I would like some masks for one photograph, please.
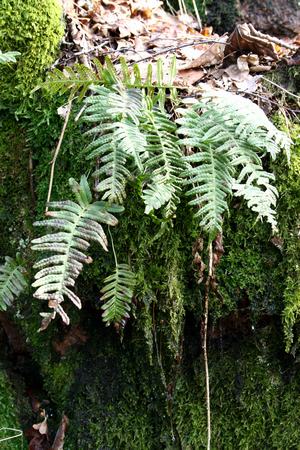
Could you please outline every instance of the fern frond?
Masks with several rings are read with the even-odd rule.
[[[21,294],[27,286],[27,282],[23,274],[25,269],[16,261],[12,258],[7,256],[5,259],[5,264],[0,266],[0,310],[6,310],[8,306],[12,304],[13,300]]]
[[[133,291],[135,284],[135,275],[127,264],[117,264],[114,273],[106,278],[104,281],[105,285],[101,291],[102,295],[101,300],[106,303],[102,306],[103,312],[102,317],[107,326],[113,323],[121,324],[122,325],[125,319],[129,318],[130,305],[133,295]]]
[[[72,98],[78,96],[80,101],[83,99],[92,84],[99,83],[100,82],[99,73],[81,64],[75,64],[73,67],[67,66],[62,70],[55,68],[50,72],[48,73],[46,81],[41,84],[38,88],[42,87],[54,95],[56,94],[63,95],[69,91]]]
[[[213,239],[217,233],[222,231],[223,214],[228,208],[227,196],[231,194],[232,177],[233,169],[230,165],[228,156],[209,146],[210,147],[202,147],[200,151],[192,155],[187,156],[186,160],[189,164],[189,169],[182,173],[185,178],[184,184],[188,186],[187,196],[194,198],[188,202],[190,205],[198,207],[198,211],[194,215],[200,219],[200,225]]]
[[[70,289],[75,285],[75,281],[82,270],[84,263],[91,263],[92,259],[85,254],[91,241],[98,242],[106,252],[107,250],[107,238],[100,223],[105,223],[113,226],[117,225],[117,220],[111,213],[119,212],[124,209],[116,205],[109,205],[105,202],[97,201],[92,204],[92,195],[86,177],[83,176],[79,185],[74,179],[70,179],[70,184],[78,202],[68,201],[50,202],[48,214],[49,219],[35,222],[35,226],[52,227],[56,232],[43,236],[32,241],[32,250],[51,253],[33,265],[38,271],[35,276],[35,280],[32,286],[37,288],[33,297],[40,299],[48,300],[49,307],[53,308],[54,312],[53,319],[58,312],[64,322],[69,324],[69,318],[63,309],[61,304],[67,296],[77,307],[81,309],[81,299]]]
[[[149,174],[150,179],[145,185],[142,196],[146,206],[145,213],[148,214],[155,209],[159,209],[164,206],[164,212],[166,217],[172,216],[179,201],[182,181],[180,175],[185,166],[183,155],[176,136],[176,125],[168,118],[166,114],[152,109],[145,111],[144,121],[142,126],[147,136],[147,149],[149,157],[144,164],[145,172]]]
[[[0,51],[0,64],[13,63],[17,62],[16,61],[16,57],[20,55],[21,55],[21,53],[17,51],[11,51],[4,53]]]
[[[235,196],[242,197],[246,200],[248,208],[257,213],[259,219],[265,218],[271,225],[273,230],[275,230],[277,223],[275,217],[275,210],[278,194],[277,189],[269,182],[275,180],[274,175],[263,170],[261,165],[257,165],[249,164],[242,169],[237,180],[233,182],[232,186]]]
[[[204,101],[209,108],[211,105],[214,111],[218,110],[223,116],[223,123],[229,121],[235,124],[235,135],[248,142],[246,143],[257,150],[264,151],[270,154],[274,160],[277,154],[282,150],[286,153],[288,160],[290,159],[290,147],[292,142],[287,134],[277,129],[274,124],[270,121],[261,108],[250,100],[241,96],[222,90],[214,90],[206,88],[202,96],[202,101]]]
[[[86,122],[96,125],[87,132],[86,135],[95,135],[95,140],[89,144],[86,150],[89,152],[87,159],[99,159],[100,164],[100,168],[93,173],[94,177],[101,178],[96,187],[97,191],[102,193],[102,198],[112,202],[122,203],[125,196],[125,189],[127,181],[131,176],[127,163],[132,160],[134,164],[141,173],[143,169],[143,161],[147,153],[146,146],[147,144],[146,139],[139,127],[139,123],[142,112],[142,93],[137,90],[125,90],[121,89],[113,91],[103,87],[94,87],[95,95],[86,99],[87,107],[83,118]]]
[[[186,184],[197,183],[197,173],[202,174],[202,162],[208,163],[204,156],[198,156],[199,153],[205,155],[209,148],[217,162],[220,157],[228,173],[224,173],[224,183],[220,188],[221,192],[218,197],[214,197],[219,204],[219,208],[214,208],[216,214],[214,219],[210,222],[209,217],[213,217],[208,205],[211,201],[212,192],[216,187],[215,183],[220,182],[221,178],[216,179],[212,174],[216,168],[207,168],[207,181],[203,175],[198,175],[201,182],[201,190],[196,186],[189,191],[189,195],[199,195],[190,204],[198,205],[199,209],[196,215],[203,218],[201,224],[207,231],[220,229],[221,223],[221,216],[226,208],[225,196],[234,191],[234,195],[243,197],[246,201],[249,208],[258,214],[258,218],[265,218],[276,229],[275,208],[278,194],[276,189],[271,183],[274,179],[273,175],[263,170],[261,157],[268,151],[273,159],[282,148],[289,154],[290,139],[283,133],[276,129],[259,108],[251,102],[229,93],[220,91],[209,91],[200,102],[198,102],[189,110],[180,109],[176,111],[183,116],[176,121],[180,126],[178,133],[184,136],[180,141],[182,145],[197,149],[197,154],[186,158],[193,164],[190,170],[184,173],[184,177],[192,176],[191,181],[187,180]],[[205,195],[204,199],[204,211],[201,212],[203,206],[202,191]],[[214,180],[210,186],[210,180]],[[206,217],[206,213],[212,215]],[[198,162],[198,166],[193,165]]]

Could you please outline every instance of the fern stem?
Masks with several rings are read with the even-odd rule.
[[[116,268],[116,269],[118,268],[118,264],[117,257],[114,245],[114,243],[112,235],[110,228],[110,226],[108,226],[108,231],[110,236],[112,248],[115,262]]]
[[[205,372],[206,396],[207,420],[207,450],[210,450],[211,434],[211,421],[210,398],[210,387],[209,378],[208,355],[207,347],[208,323],[209,301],[209,297],[210,285],[212,276],[213,268],[213,259],[212,242],[210,242],[208,249],[208,275],[206,281],[205,287],[204,308],[204,329],[203,342],[202,344],[204,360]]]
[[[70,114],[72,106],[72,99],[68,102],[67,107],[67,109],[65,118],[61,133],[59,139],[58,144],[57,144],[53,158],[51,162],[51,167],[49,184],[47,197],[45,213],[49,212],[48,211],[48,203],[50,202],[53,184],[54,175],[55,171],[55,166],[58,155],[61,147],[65,132],[69,119]]]

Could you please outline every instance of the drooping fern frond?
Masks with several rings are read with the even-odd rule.
[[[38,269],[33,285],[36,289],[34,297],[40,299],[48,300],[49,307],[53,309],[53,313],[42,313],[44,318],[41,329],[45,329],[58,312],[65,324],[69,324],[69,318],[61,305],[65,297],[72,301],[76,307],[81,308],[81,301],[71,288],[75,286],[75,281],[82,270],[83,264],[92,262],[90,257],[85,254],[92,240],[98,243],[107,251],[107,239],[101,224],[103,223],[115,226],[118,221],[112,213],[121,212],[123,208],[116,205],[109,205],[105,202],[100,201],[92,202],[92,195],[86,177],[83,175],[79,185],[74,179],[70,179],[70,184],[78,202],[68,201],[49,202],[48,220],[36,221],[34,225],[53,228],[55,232],[33,240],[31,249],[44,252],[48,254],[35,264],[34,268]]]
[[[17,51],[11,51],[4,53],[0,51],[0,64],[15,63],[16,61],[16,57],[20,55],[21,55],[21,53]]]
[[[184,184],[189,187],[187,195],[194,198],[188,204],[199,207],[194,216],[200,218],[200,225],[213,239],[217,233],[222,231],[223,214],[228,208],[227,196],[231,194],[231,190],[233,169],[229,163],[229,159],[226,153],[219,152],[211,146],[206,147],[202,147],[201,151],[185,158],[189,164],[188,169],[182,174],[185,178]]]
[[[243,99],[227,93],[219,93],[215,95],[210,91],[202,101],[196,103],[193,108],[186,110],[180,108],[177,112],[183,116],[176,121],[180,126],[178,133],[184,136],[180,141],[182,145],[193,148],[195,153],[185,158],[190,165],[190,169],[184,172],[185,184],[192,186],[187,194],[194,197],[189,204],[199,206],[195,216],[201,217],[201,224],[212,236],[221,228],[222,216],[227,207],[227,196],[231,194],[242,197],[246,200],[248,207],[258,214],[258,218],[265,218],[276,229],[275,208],[278,193],[276,189],[271,183],[274,179],[273,175],[265,171],[262,166],[262,156],[268,152],[274,159],[282,147],[288,154],[290,142],[288,137],[274,127],[259,108],[250,101],[245,104]],[[207,162],[211,160],[209,168]]]
[[[102,295],[101,300],[106,303],[102,306],[103,312],[102,316],[108,327],[112,323],[123,325],[125,320],[129,317],[130,305],[133,295],[133,291],[135,284],[135,275],[127,264],[117,264],[114,273],[106,278],[104,281],[104,286],[101,291]]]
[[[12,258],[7,256],[5,259],[5,264],[0,265],[0,310],[6,310],[8,306],[11,306],[13,300],[21,294],[27,286],[27,282],[24,276],[24,269],[17,261]]]
[[[127,90],[120,89],[110,90],[102,86],[94,87],[94,95],[86,99],[87,108],[86,108],[83,119],[90,124],[95,125],[85,134],[94,136],[94,141],[87,146],[88,159],[99,160],[100,168],[93,173],[93,176],[99,180],[96,187],[97,191],[102,193],[102,199],[106,199],[110,202],[115,202],[122,203],[125,196],[125,189],[127,181],[131,176],[128,166],[130,160],[140,173],[143,169],[143,163],[146,153],[146,138],[140,130],[139,123],[143,108],[142,103],[142,95],[141,91],[133,89]]]
[[[156,110],[151,107],[145,111],[143,127],[147,137],[147,145],[148,157],[144,164],[146,174],[149,173],[149,181],[145,183],[142,194],[142,197],[145,203],[145,213],[147,214],[164,206],[164,213],[167,218],[173,215],[179,202],[182,181],[180,175],[185,166],[182,153],[176,134],[176,124],[169,119],[165,113]]]

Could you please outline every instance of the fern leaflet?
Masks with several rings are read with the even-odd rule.
[[[7,256],[5,259],[5,264],[0,266],[0,309],[5,310],[12,304],[13,300],[21,294],[27,286],[27,282],[23,274],[25,269],[16,261],[12,258]]]
[[[102,193],[102,198],[112,202],[122,203],[125,196],[125,189],[127,180],[131,177],[131,173],[127,167],[127,163],[131,160],[141,173],[143,169],[143,162],[146,152],[146,140],[144,135],[140,132],[139,124],[142,108],[142,95],[140,91],[136,90],[125,90],[113,91],[103,87],[94,87],[95,95],[86,100],[87,106],[83,120],[90,123],[97,125],[88,131],[85,135],[95,135],[95,140],[88,145],[87,149],[88,155],[87,159],[99,159],[100,164],[100,168],[93,173],[93,176],[100,179],[96,186],[96,190]]]
[[[21,55],[21,53],[17,51],[11,51],[4,53],[0,51],[0,64],[13,63],[17,62],[16,61],[16,57],[20,55]]]
[[[135,284],[135,275],[127,264],[116,264],[115,272],[104,280],[105,284],[101,291],[103,295],[100,299],[106,303],[102,306],[103,312],[102,316],[108,327],[112,323],[124,325],[124,320],[129,318],[130,305],[133,295],[133,291]]]
[[[166,113],[160,112],[153,109],[148,109],[145,113],[145,120],[142,126],[147,138],[147,149],[149,157],[144,164],[145,168],[145,172],[149,174],[149,180],[145,185],[142,196],[146,206],[145,213],[148,214],[152,211],[160,208],[164,205],[164,213],[167,218],[173,215],[179,202],[182,181],[180,175],[185,166],[181,149],[176,136],[176,124],[169,120]]]

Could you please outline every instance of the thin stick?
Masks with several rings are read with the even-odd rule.
[[[200,29],[201,32],[202,29],[202,23],[199,12],[197,7],[196,2],[195,0],[192,0],[194,11],[197,19],[198,25]]]
[[[46,204],[46,208],[45,213],[49,212],[48,211],[48,203],[50,202],[53,184],[54,175],[56,162],[61,146],[64,136],[66,128],[68,123],[72,105],[72,98],[67,105],[67,110],[64,122],[61,133],[59,139],[51,164],[50,178],[49,183],[48,192]]]
[[[211,421],[210,398],[209,370],[208,363],[207,338],[208,330],[208,323],[209,301],[209,296],[210,286],[212,275],[213,264],[213,260],[212,243],[210,243],[208,250],[208,260],[209,258],[208,267],[208,274],[205,285],[204,310],[204,329],[203,344],[202,344],[204,360],[205,372],[206,394],[207,420],[207,450],[210,450],[211,436]]]
[[[300,100],[300,96],[294,94],[286,89],[280,85],[270,80],[269,79],[262,76],[261,77],[261,78],[278,88],[289,95],[295,98],[299,101]]]

